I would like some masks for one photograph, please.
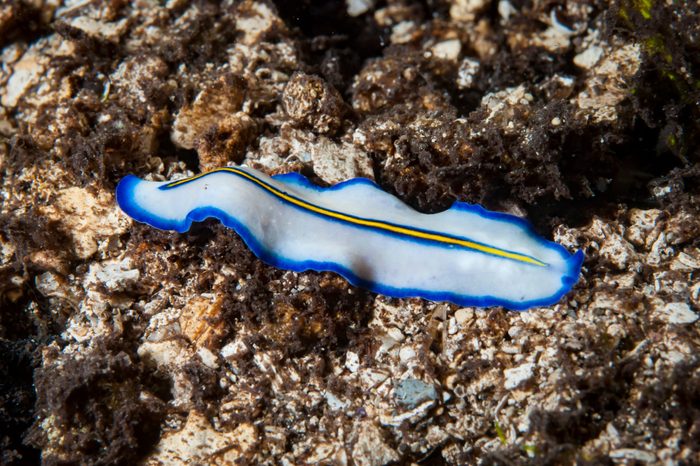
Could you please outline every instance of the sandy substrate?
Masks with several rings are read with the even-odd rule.
[[[694,2],[618,1],[346,1],[102,2],[23,0],[0,5],[0,464],[454,464],[700,464],[700,7]],[[497,308],[467,308],[415,299],[392,299],[353,287],[334,273],[294,273],[272,268],[257,260],[233,231],[209,220],[180,235],[132,222],[114,203],[115,184],[128,173],[158,181],[240,162],[270,174],[298,171],[323,186],[362,175],[422,212],[439,212],[458,199],[529,218],[541,235],[587,254],[580,281],[559,304],[520,313]]]

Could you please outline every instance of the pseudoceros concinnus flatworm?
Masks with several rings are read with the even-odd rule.
[[[173,182],[149,182],[130,175],[119,182],[117,200],[123,211],[136,220],[164,230],[188,231],[192,222],[214,217],[237,232],[260,259],[280,268],[296,271],[312,270],[337,272],[353,284],[392,297],[420,297],[435,301],[448,301],[461,305],[491,306],[498,305],[517,310],[553,304],[569,291],[578,278],[583,258],[582,251],[572,255],[564,247],[538,236],[527,221],[512,215],[488,211],[479,206],[456,202],[446,211],[434,214],[418,213],[368,179],[356,178],[328,188],[317,187],[300,174],[292,173],[271,177],[247,167],[228,167]]]

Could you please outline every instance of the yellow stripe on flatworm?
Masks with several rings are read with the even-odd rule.
[[[294,205],[319,214],[354,224],[389,231],[411,237],[459,246],[488,254],[538,266],[545,267],[549,265],[529,256],[512,252],[470,241],[434,233],[429,233],[416,230],[375,220],[369,220],[340,213],[323,208],[294,197],[260,180],[254,176],[240,169],[225,167],[169,183],[165,188],[172,188],[193,181],[210,174],[223,171],[230,172],[248,179],[274,195]]]

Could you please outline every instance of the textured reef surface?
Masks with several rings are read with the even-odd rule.
[[[697,2],[642,0],[525,1],[515,0],[139,1],[66,1],[20,0],[0,5],[0,464],[409,464],[694,464],[700,461],[700,8]],[[559,304],[522,313],[384,297],[352,286],[334,273],[280,271],[257,260],[234,232],[213,221],[197,224],[186,234],[159,231],[131,221],[115,205],[114,186],[129,172],[157,182],[241,162],[271,175],[296,170],[321,186],[365,176],[421,212],[440,212],[457,199],[529,218],[540,235],[586,254],[580,281]]]

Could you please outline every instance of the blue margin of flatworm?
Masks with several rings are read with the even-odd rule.
[[[128,175],[119,182],[116,191],[116,198],[121,209],[135,220],[163,230],[173,230],[183,233],[190,229],[192,222],[201,222],[208,218],[218,219],[224,225],[235,230],[255,255],[266,263],[279,268],[299,272],[309,270],[334,272],[342,276],[352,284],[386,296],[398,298],[418,297],[433,301],[447,301],[462,306],[477,306],[482,307],[499,306],[518,311],[555,304],[571,289],[578,279],[585,254],[580,250],[572,255],[561,245],[547,240],[538,235],[527,220],[509,214],[489,211],[480,206],[457,201],[449,208],[472,212],[489,219],[503,221],[521,226],[536,240],[545,246],[557,250],[568,265],[568,269],[562,278],[562,287],[553,294],[540,299],[518,302],[492,296],[480,296],[464,295],[448,292],[436,292],[414,288],[398,288],[363,279],[354,274],[350,269],[334,262],[308,261],[291,261],[266,249],[241,222],[220,209],[210,206],[204,206],[190,211],[184,220],[174,221],[154,215],[141,208],[133,198],[134,186],[143,180],[133,175]],[[319,191],[336,190],[355,184],[367,184],[381,189],[375,182],[365,178],[354,178],[329,187],[321,187],[314,184],[305,177],[296,172],[272,176],[283,183],[296,184]]]

